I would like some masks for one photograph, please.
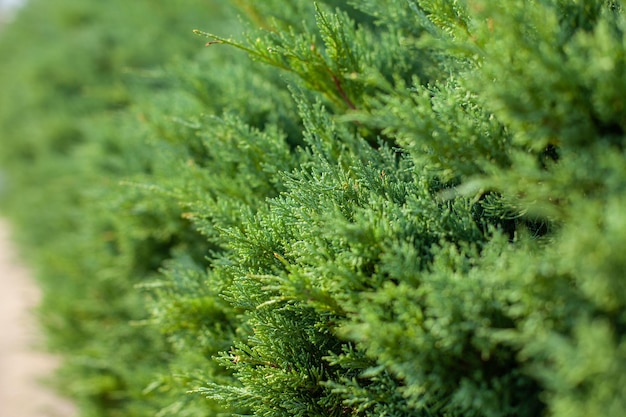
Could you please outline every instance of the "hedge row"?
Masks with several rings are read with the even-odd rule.
[[[65,356],[58,384],[79,403],[83,416],[253,416],[621,417],[626,410],[626,100],[626,3],[622,1],[530,0],[441,0],[281,1],[181,2],[33,0],[0,36],[0,79],[1,166],[5,173],[3,207],[20,230],[25,254],[34,264],[46,296],[40,310],[51,348]]]

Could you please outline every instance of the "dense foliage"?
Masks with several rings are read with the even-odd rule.
[[[533,0],[487,0],[233,1],[218,7],[209,2],[111,1],[107,3],[33,0],[0,37],[0,83],[1,163],[4,173],[3,207],[20,230],[25,252],[33,262],[46,295],[40,311],[52,348],[66,356],[59,383],[79,404],[84,416],[249,415],[262,416],[621,417],[626,411],[626,117],[626,5],[623,1]]]

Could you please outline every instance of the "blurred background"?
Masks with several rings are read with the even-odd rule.
[[[114,238],[115,219],[108,204],[117,197],[120,179],[140,175],[153,170],[154,153],[145,145],[156,135],[151,124],[168,118],[167,112],[188,102],[179,91],[186,73],[199,72],[198,62],[208,63],[204,39],[194,34],[192,29],[209,29],[219,33],[235,28],[222,7],[209,0],[115,0],[104,2],[93,0],[0,0],[0,331],[0,417],[71,417],[79,413],[84,416],[117,415],[150,415],[173,401],[161,392],[134,406],[131,398],[144,398],[142,391],[149,383],[151,370],[163,366],[155,355],[163,350],[151,333],[135,339],[131,332],[144,333],[144,329],[128,328],[129,321],[144,319],[148,314],[134,285],[158,272],[157,267],[144,268],[119,255]],[[130,251],[149,251],[152,244],[146,236],[137,238]],[[138,392],[127,389],[137,381]],[[63,399],[71,396],[76,406]],[[161,232],[157,226],[146,229]]]
[[[0,328],[2,332],[0,339],[0,417],[45,417],[64,416],[71,417],[77,415],[74,406],[67,400],[56,395],[50,388],[45,386],[45,380],[51,376],[58,364],[58,358],[44,352],[44,344],[33,311],[41,298],[41,293],[28,270],[20,261],[17,251],[12,242],[10,226],[6,220],[0,218]],[[0,27],[10,22],[21,4],[22,0],[0,0]],[[3,189],[4,175],[0,169],[0,193]],[[3,55],[2,60],[10,59]]]
[[[13,15],[17,8],[21,5],[23,0],[0,0],[0,22],[5,22],[9,20]]]

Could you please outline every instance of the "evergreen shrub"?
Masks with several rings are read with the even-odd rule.
[[[52,347],[67,357],[60,379],[87,416],[169,415],[515,417],[623,416],[626,411],[626,213],[626,18],[623,1],[529,0],[458,0],[265,1],[235,0],[214,10],[202,2],[186,2],[183,7],[137,1],[127,13],[124,4],[58,1],[58,8],[34,1],[0,37],[0,54],[16,58],[1,67],[4,96],[0,117],[3,131],[2,164],[7,176],[6,211],[21,228],[26,250],[35,263],[46,295],[41,313]],[[50,17],[46,26],[31,27],[38,12]],[[55,50],[39,44],[49,40],[62,45]]]

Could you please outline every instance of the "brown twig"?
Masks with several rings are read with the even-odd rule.
[[[331,71],[331,76],[338,91],[340,95],[351,110],[356,110],[356,106],[354,104],[347,95],[343,89],[340,81],[338,77]]]

